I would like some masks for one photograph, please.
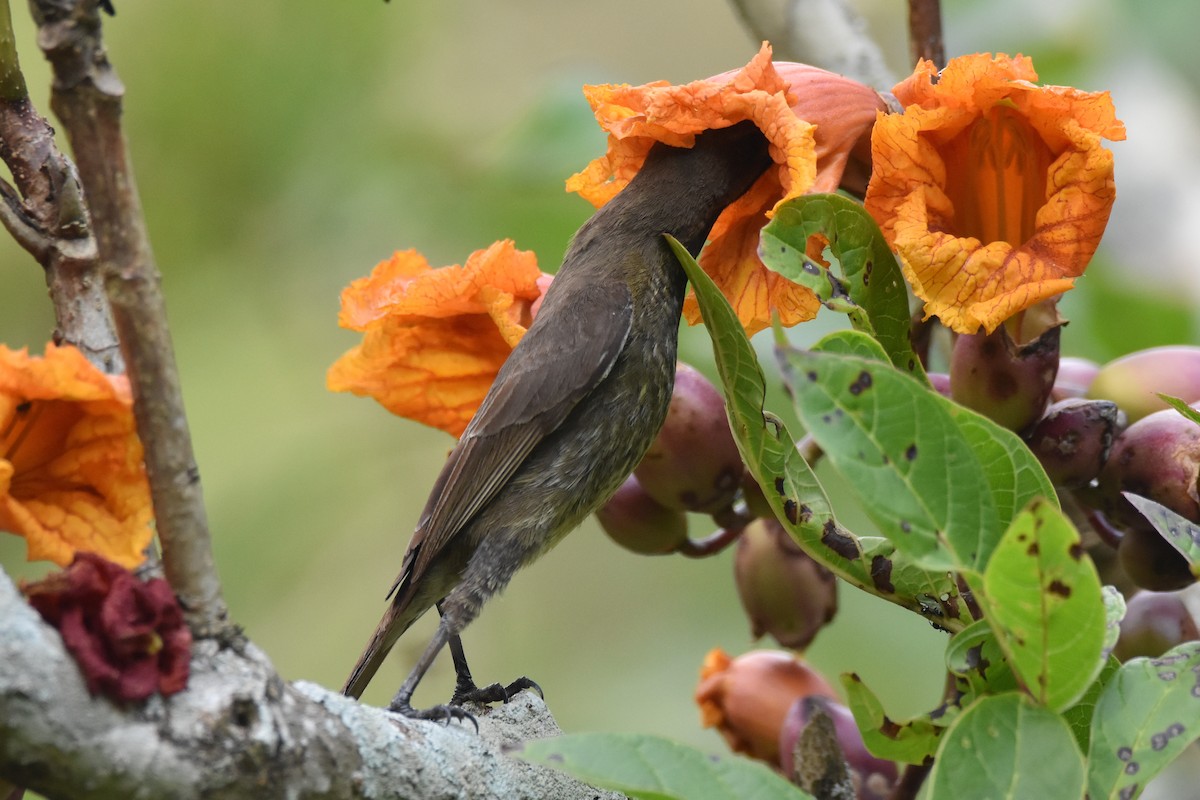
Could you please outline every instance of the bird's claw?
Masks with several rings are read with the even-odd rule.
[[[506,686],[496,683],[483,687],[470,686],[457,689],[450,702],[451,706],[456,706],[465,702],[473,702],[484,704],[499,702],[507,703],[518,693],[523,690],[530,689],[535,690],[544,700],[544,693],[537,683],[526,677],[521,677]]]
[[[411,719],[417,719],[441,722],[448,724],[453,721],[470,722],[478,734],[479,726],[475,716],[457,704],[438,705],[427,709],[416,709],[408,703],[393,703],[389,705],[388,710]]]

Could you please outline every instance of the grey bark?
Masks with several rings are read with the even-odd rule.
[[[188,689],[167,699],[155,696],[143,704],[121,707],[104,698],[91,696],[59,636],[24,600],[5,573],[0,570],[0,778],[37,790],[50,798],[154,798],[466,798],[518,800],[620,798],[584,785],[555,771],[525,763],[505,752],[522,741],[556,735],[560,732],[541,699],[526,692],[505,706],[478,710],[480,733],[469,726],[409,720],[363,705],[309,682],[284,683],[261,651],[249,644],[237,650],[203,639],[194,650]]]

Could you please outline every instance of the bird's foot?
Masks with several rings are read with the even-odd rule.
[[[418,719],[444,722],[448,724],[452,721],[469,722],[475,727],[476,733],[480,732],[478,722],[472,714],[453,701],[449,704],[436,706],[426,709],[416,709],[410,703],[394,701],[388,706],[388,710],[411,719]]]
[[[485,704],[498,702],[507,703],[518,693],[523,690],[531,689],[535,691],[544,699],[544,694],[541,688],[537,683],[526,677],[521,677],[506,686],[496,683],[483,687],[477,687],[473,684],[459,684],[450,702],[451,708],[466,702]]]

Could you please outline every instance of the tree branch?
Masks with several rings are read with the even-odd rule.
[[[940,0],[909,0],[909,15],[910,49],[914,64],[921,59],[932,61],[936,67],[940,69],[945,66],[946,60],[941,19]]]
[[[0,156],[11,171],[16,189],[0,179],[0,220],[16,241],[32,255],[44,269],[56,316],[55,342],[76,345],[95,366],[109,373],[123,372],[124,367],[100,274],[95,241],[92,237],[82,188],[73,164],[55,147],[53,130],[37,112],[30,101],[20,68],[14,40],[8,0],[0,0]]]
[[[213,557],[206,513],[183,403],[158,270],[153,259],[127,148],[120,124],[124,89],[103,50],[97,0],[33,0],[32,9],[39,28],[39,42],[55,73],[51,106],[62,122],[76,159],[92,218],[105,289],[111,306],[133,391],[138,434],[143,444],[165,576],[178,596],[193,630],[199,638],[227,633],[227,613]]]
[[[525,740],[556,735],[560,732],[541,699],[527,692],[505,706],[479,710],[480,734],[469,726],[410,720],[362,705],[308,682],[284,683],[261,652],[249,645],[240,652],[210,639],[196,646],[188,689],[167,699],[156,696],[140,706],[122,708],[103,698],[91,697],[56,631],[44,623],[0,570],[0,777],[55,798],[203,797],[290,798],[527,798],[531,800],[617,798],[555,772],[508,757],[504,749]]]
[[[806,63],[852,78],[881,91],[889,91],[896,81],[886,65],[881,49],[868,33],[863,19],[847,0],[731,0],[732,4],[754,37],[772,42],[775,58]]]

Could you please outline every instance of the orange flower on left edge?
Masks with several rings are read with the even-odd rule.
[[[978,54],[952,59],[940,75],[932,63],[923,60],[912,75],[894,88],[904,114],[881,114],[873,131],[873,171],[865,202],[891,244],[916,295],[925,301],[925,312],[959,333],[989,331],[1033,305],[1067,291],[1084,271],[1103,234],[1115,196],[1112,154],[1101,142],[1126,138],[1107,92],[1088,93],[1067,87],[1034,85],[1038,77],[1028,57]]]
[[[0,528],[25,537],[30,560],[49,560],[65,567],[78,551],[95,553],[128,568],[139,564],[152,535],[152,510],[141,445],[136,435],[129,386],[124,376],[107,376],[91,365],[77,349],[47,344],[45,358],[0,346]]]
[[[500,367],[530,325],[535,306],[552,278],[538,270],[534,253],[518,250],[506,239],[470,255],[465,264],[433,269],[424,257],[413,250],[399,252],[376,266],[370,276],[354,281],[342,294],[341,326],[364,332],[363,342],[340,357],[328,370],[327,388],[372,397],[391,412],[459,436],[476,411]]]
[[[567,181],[567,190],[577,192],[598,207],[612,199],[640,169],[651,147],[660,142],[671,146],[691,147],[697,134],[751,120],[767,138],[776,167],[767,171],[746,194],[728,207],[717,220],[698,261],[730,301],[749,334],[769,326],[775,310],[785,326],[814,318],[820,304],[809,291],[766,269],[757,256],[759,233],[777,205],[808,192],[831,192],[837,189],[849,164],[859,166],[870,157],[864,143],[878,111],[886,107],[881,97],[867,86],[808,65],[771,61],[771,47],[766,44],[744,68],[680,86],[661,81],[640,86],[616,85],[586,86],[584,92],[601,126],[609,133],[608,152]],[[701,319],[694,296],[688,296],[683,314],[692,325]]]

